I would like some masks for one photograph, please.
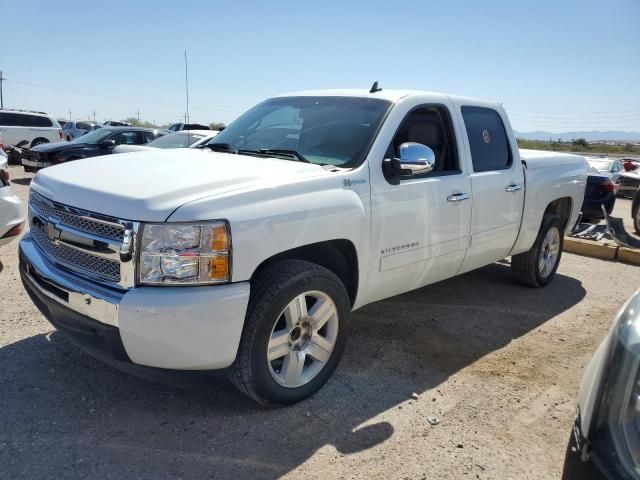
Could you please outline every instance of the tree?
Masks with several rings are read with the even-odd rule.
[[[151,128],[158,128],[154,123],[146,121],[140,121],[135,117],[129,117],[124,120],[122,120],[131,124],[131,125],[136,127]]]
[[[577,146],[579,146],[585,148],[589,148],[589,145],[585,138],[579,138],[572,141],[572,145]]]
[[[212,122],[210,125],[210,129],[213,130],[223,130],[227,127],[226,126],[223,122]]]

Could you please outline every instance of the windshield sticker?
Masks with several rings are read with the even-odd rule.
[[[365,184],[367,180],[363,179],[344,179],[342,184],[346,187],[349,187],[357,185]]]
[[[485,143],[488,144],[490,143],[491,139],[489,131],[485,129],[482,133],[482,137]]]

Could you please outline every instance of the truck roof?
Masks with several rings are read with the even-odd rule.
[[[275,96],[277,97],[299,96],[335,96],[373,98],[378,98],[396,102],[406,97],[421,95],[439,96],[448,98],[452,100],[465,101],[474,104],[499,104],[496,102],[489,102],[485,100],[474,98],[454,95],[450,95],[445,93],[419,90],[405,90],[383,89],[373,93],[366,89],[324,89],[320,90],[314,90],[293,92]]]

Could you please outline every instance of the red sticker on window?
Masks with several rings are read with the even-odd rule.
[[[489,144],[491,140],[490,133],[485,128],[482,133],[482,137],[485,143]]]

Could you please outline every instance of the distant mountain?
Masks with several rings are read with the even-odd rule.
[[[636,132],[614,131],[584,131],[555,133],[542,131],[526,132],[520,132],[516,131],[516,137],[531,140],[536,140],[547,141],[550,139],[556,140],[560,138],[564,141],[569,141],[572,139],[583,138],[590,142],[593,141],[612,141],[635,142],[640,142],[640,133]]]

